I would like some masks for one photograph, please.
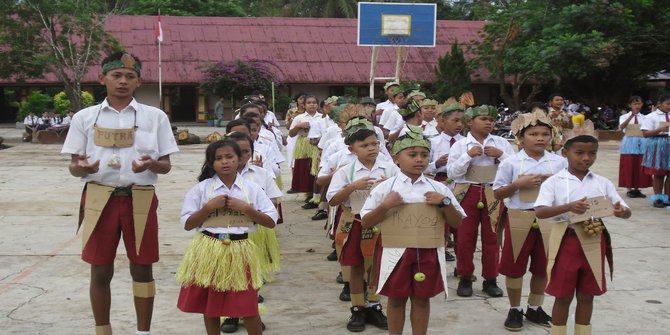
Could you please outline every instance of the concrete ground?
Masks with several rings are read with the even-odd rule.
[[[69,158],[59,154],[61,146],[20,143],[20,131],[9,127],[0,128],[0,134],[11,147],[0,152],[0,254],[0,334],[94,334],[88,295],[89,267],[80,259],[81,239],[75,233],[78,201],[83,183],[68,174],[67,167]],[[633,209],[633,217],[627,221],[614,218],[606,220],[613,237],[615,264],[614,281],[608,281],[608,293],[595,299],[594,334],[670,334],[670,294],[668,290],[670,274],[667,257],[670,246],[670,212],[650,207],[645,199],[625,199]],[[268,328],[265,334],[345,334],[350,305],[337,299],[341,286],[334,281],[339,268],[336,262],[326,262],[325,257],[331,250],[323,229],[324,221],[310,221],[314,211],[300,209],[302,195],[286,195],[282,199],[286,223],[277,227],[282,253],[283,266],[275,281],[262,289],[268,312],[262,317]],[[181,152],[172,156],[173,168],[168,175],[160,177],[158,183],[161,259],[154,267],[157,291],[152,330],[154,334],[203,334],[204,329],[201,315],[182,313],[175,307],[179,288],[173,277],[185,248],[193,233],[184,231],[177,222],[184,195],[194,183],[204,158],[204,145],[180,146]],[[480,291],[481,279],[475,283],[475,296],[466,299],[456,296],[457,279],[449,277],[449,298],[437,297],[431,300],[430,334],[507,334],[502,325],[509,307],[507,298],[488,298]],[[135,321],[127,259],[121,246],[116,263],[116,275],[112,283],[113,297],[111,319],[116,334],[134,334]],[[595,171],[610,178],[616,184],[618,173],[617,142],[602,143]],[[528,324],[520,334],[548,334],[549,330]],[[213,128],[189,127],[192,132],[204,136]],[[365,334],[382,334],[386,332],[369,327]],[[550,311],[554,299],[547,297],[544,308]],[[289,185],[289,169],[284,169],[284,182]],[[407,320],[404,333],[412,332]],[[504,284],[502,276],[497,282]]]

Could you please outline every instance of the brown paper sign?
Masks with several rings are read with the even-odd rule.
[[[591,219],[592,218],[601,218],[613,215],[613,207],[610,201],[604,196],[597,197],[589,198],[587,200],[589,203],[589,209],[585,213],[581,214],[569,213],[569,220],[571,223],[575,223]]]
[[[94,183],[88,183],[86,187],[84,214],[82,225],[84,226],[82,233],[82,249],[85,247],[100,218],[101,215],[114,189],[113,187]]]
[[[540,186],[533,186],[535,187],[527,188],[523,188],[519,190],[519,199],[524,202],[534,202],[536,201],[539,194],[540,188]],[[542,175],[542,183],[550,176],[546,176]]]
[[[552,271],[555,264],[557,255],[565,232],[568,227],[568,222],[564,221],[555,221],[551,223],[551,232],[548,245],[547,270],[547,284],[550,282],[551,278]]]
[[[102,147],[110,148],[114,147],[119,148],[125,148],[133,146],[135,132],[134,128],[117,129],[109,128],[103,128],[95,126],[93,132],[94,130],[94,141],[95,145]]]
[[[542,237],[545,254],[548,258],[548,252],[551,235],[552,230],[553,226],[552,224],[555,222],[550,219],[537,219],[537,223]]]
[[[575,231],[580,243],[585,256],[600,289],[602,289],[603,283],[602,284],[603,274],[603,261],[601,249],[601,235],[592,236],[585,232],[582,226],[575,226]]]
[[[487,213],[490,220],[491,228],[494,233],[498,231],[498,227],[497,227],[499,215],[499,210],[500,210],[499,206],[502,201],[495,199],[494,194],[494,190],[493,192],[492,186],[486,186],[484,189],[484,194],[487,200]]]
[[[351,210],[353,214],[359,214],[364,204],[372,189],[373,189],[382,181],[376,181],[369,189],[363,190],[356,190],[351,193],[349,197],[350,207],[351,205]]]
[[[508,209],[509,225],[510,229],[511,242],[513,253],[515,263],[522,248],[536,218],[534,211],[524,210]]]
[[[133,216],[136,249],[136,253],[139,254],[148,216],[151,205],[153,200],[155,189],[153,186],[145,186],[133,185],[132,188]]]
[[[221,208],[216,210],[212,213],[208,217],[203,224],[202,227],[250,227],[254,225],[254,222],[247,216],[241,212],[228,209]]]
[[[478,165],[471,165],[469,166],[465,175],[465,180],[478,183],[490,183],[494,181],[496,175],[498,164],[488,165],[484,166]]]
[[[389,211],[381,223],[382,243],[383,247],[392,248],[437,248],[444,247],[445,239],[444,241],[445,220],[441,210],[436,206],[429,205],[424,203],[414,203],[401,205]]]
[[[627,127],[625,129],[625,135],[629,137],[643,137],[643,134],[641,128],[641,124],[631,124],[629,123]]]

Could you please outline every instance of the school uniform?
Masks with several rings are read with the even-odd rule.
[[[444,181],[448,179],[447,172],[447,163],[440,167],[436,167],[436,162],[441,156],[449,154],[451,147],[458,141],[466,137],[458,133],[454,136],[451,136],[443,132],[437,136],[430,139],[431,143],[431,161],[426,170],[426,173],[433,174],[435,175],[435,180],[440,181]]]
[[[74,115],[66,138],[61,153],[65,154],[88,155],[90,163],[100,160],[99,171],[81,178],[86,183],[81,200],[81,208],[87,208],[99,202],[102,211],[98,219],[93,215],[85,214],[81,220],[84,233],[82,259],[88,263],[97,265],[114,263],[121,230],[129,259],[134,263],[143,264],[151,264],[158,261],[158,226],[156,210],[158,202],[152,186],[157,180],[157,174],[148,170],[138,173],[132,172],[132,162],[143,155],[148,155],[155,159],[175,153],[178,149],[167,115],[158,108],[138,103],[134,98],[127,107],[120,111],[115,110],[106,99],[100,104],[83,109]],[[103,147],[99,140],[116,130],[130,131],[132,135],[131,145],[127,147]],[[89,197],[103,197],[105,193],[108,200],[90,201],[88,207],[86,203],[87,193]],[[137,200],[146,196],[146,208],[142,208],[140,203],[134,203],[133,199]]]
[[[603,294],[607,291],[604,270],[604,262],[607,249],[611,247],[606,229],[600,236],[600,271],[593,271],[584,254],[580,240],[577,235],[583,229],[582,225],[570,223],[565,230],[556,255],[549,254],[549,259],[555,258],[555,262],[552,268],[547,268],[547,274],[549,278],[545,292],[557,298],[564,298],[573,296],[575,291],[595,296]],[[540,188],[540,192],[534,206],[539,207],[545,206],[550,207],[559,206],[585,197],[589,198],[603,196],[614,205],[618,202],[625,207],[629,207],[617,192],[613,183],[606,178],[589,171],[582,181],[564,169],[545,181]],[[568,212],[553,218],[553,226],[569,220]],[[601,288],[595,276],[599,276],[602,283]],[[551,242],[548,250],[552,250]],[[612,265],[610,260],[610,271]]]
[[[413,296],[420,298],[431,298],[446,290],[447,286],[446,264],[444,248],[383,248],[380,240],[377,244],[377,257],[375,265],[376,281],[378,293],[388,297],[398,299]],[[379,206],[390,192],[398,192],[405,203],[425,203],[425,192],[435,191],[451,198],[453,206],[459,211],[462,217],[466,217],[465,213],[450,190],[442,184],[431,180],[422,174],[413,184],[411,179],[399,170],[396,176],[386,180],[373,189],[365,202],[360,214],[363,217]],[[414,280],[414,274],[420,269],[425,275],[425,281],[419,282]],[[382,263],[389,260],[391,267],[381,267]],[[403,256],[394,261],[392,254]],[[383,230],[379,239],[383,239]]]
[[[431,139],[440,135],[440,133],[437,128],[437,122],[435,118],[432,119],[434,120],[429,121],[423,120],[421,126],[422,127],[424,136],[430,139]]]
[[[641,168],[643,156],[645,151],[645,138],[641,136],[628,136],[626,128],[621,128],[625,135],[621,141],[620,148],[619,181],[619,187],[623,187],[633,189],[644,188],[652,186],[652,178],[647,174],[643,173]],[[639,113],[632,117],[628,124],[627,128],[640,127],[646,118],[644,114]],[[620,125],[631,117],[632,112],[629,112],[619,117]]]
[[[38,127],[39,125],[39,120],[40,118],[34,115],[31,116],[29,115],[24,118],[23,124],[24,122],[25,129],[28,134],[32,134],[34,128]]]
[[[294,163],[291,189],[298,192],[312,193],[314,185],[314,180],[318,170],[318,162],[319,152],[317,147],[309,143],[308,132],[310,130],[301,129],[298,134],[294,137],[296,141],[293,155]],[[293,120],[289,130],[294,128],[299,124],[305,122],[310,122],[313,120],[321,118],[322,114],[317,112],[313,116],[306,112],[296,116]]]
[[[319,139],[325,134],[327,129],[332,126],[336,125],[334,121],[330,117],[329,115],[323,115],[319,118],[315,118],[310,121],[310,128],[307,136],[310,139]]]
[[[530,258],[530,265],[529,272],[542,278],[546,276],[547,259],[541,231],[537,226],[533,227],[531,222],[514,222],[516,231],[512,231],[509,212],[533,210],[535,201],[523,201],[520,195],[520,189],[504,200],[505,207],[501,219],[501,224],[505,226],[504,240],[499,267],[499,272],[506,276],[514,278],[524,277]],[[493,186],[493,191],[511,184],[521,176],[531,174],[552,175],[566,168],[568,164],[564,158],[546,151],[539,160],[531,159],[523,149],[500,163]],[[518,234],[516,230],[525,229],[525,238],[520,245],[515,245],[511,234]],[[518,251],[516,258],[514,249]]]
[[[258,290],[263,281],[256,245],[248,239],[248,233],[256,231],[256,226],[249,227],[197,227],[195,236],[187,248],[183,259],[177,271],[176,278],[181,287],[177,307],[184,312],[203,314],[207,317],[227,316],[232,317],[249,317],[258,315]],[[277,211],[269,198],[258,184],[246,180],[238,174],[231,188],[227,187],[216,175],[197,184],[186,194],[179,221],[183,227],[191,215],[202,208],[208,201],[217,196],[226,195],[245,201],[255,209],[271,217],[275,223],[278,217]],[[226,245],[225,238],[231,239],[230,245]]]
[[[478,181],[468,180],[467,174],[469,169],[476,168],[484,168],[496,165],[501,161],[514,154],[514,150],[507,140],[501,137],[489,134],[481,145],[469,132],[466,137],[456,142],[451,148],[449,153],[450,157],[447,163],[447,174],[453,179],[456,184],[454,192],[468,216],[462,223],[458,230],[458,235],[455,249],[457,257],[457,274],[467,277],[472,275],[474,271],[473,258],[477,240],[477,228],[481,222],[482,260],[482,276],[486,279],[495,279],[498,274],[498,251],[496,231],[497,215],[499,208],[499,202],[493,198],[491,186],[494,180],[494,175],[487,181]],[[499,149],[504,153],[498,158],[490,157],[483,154],[475,157],[470,157],[467,153],[473,146],[492,146]],[[478,209],[477,204],[481,201],[484,205],[484,209]]]
[[[394,105],[388,107],[384,109],[380,117],[378,124],[383,128],[391,131],[397,127],[402,127],[403,122],[402,117],[398,111],[399,107],[394,104]]]
[[[649,137],[645,139],[645,149],[642,161],[643,173],[650,175],[663,175],[670,176],[670,138],[666,130],[653,137]],[[647,115],[642,124],[641,130],[654,130],[659,128],[662,122],[670,122],[670,113],[665,113],[658,109]]]

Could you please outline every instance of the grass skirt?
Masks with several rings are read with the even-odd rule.
[[[236,292],[249,290],[249,282],[254,290],[262,286],[263,279],[256,245],[250,239],[233,241],[227,246],[220,240],[198,233],[187,248],[183,259],[177,271],[176,280],[182,287],[195,286],[206,288],[212,288],[218,291],[231,291]]]
[[[620,147],[620,154],[624,155],[625,154],[641,155],[644,154],[646,141],[644,137],[632,137],[624,136],[621,142]]]
[[[257,258],[259,258],[262,277],[265,282],[271,282],[273,278],[272,274],[280,269],[281,265],[280,252],[275,230],[258,225],[256,231],[249,233],[249,239],[257,246],[256,249]]]
[[[644,156],[642,161],[642,165],[645,169],[645,173],[652,174],[651,172],[656,172],[654,174],[664,174],[668,171],[670,171],[670,138],[666,137],[652,137],[650,138],[646,138],[646,142]]]
[[[309,140],[306,136],[298,136],[295,146],[293,157],[295,161],[296,160],[305,158],[309,158],[311,160],[310,173],[312,176],[316,176],[318,172],[319,166],[320,151],[316,145],[312,145]]]

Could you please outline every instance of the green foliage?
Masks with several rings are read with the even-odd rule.
[[[289,108],[289,105],[292,100],[293,99],[289,96],[285,95],[276,95],[275,98],[275,110],[273,110],[278,120],[284,120],[286,115],[285,115]],[[271,101],[267,102],[271,103]]]
[[[211,16],[234,17],[247,16],[240,0],[144,0],[132,0],[129,4],[124,13],[132,15],[157,15],[160,8],[160,15],[177,16]]]
[[[279,84],[270,67],[277,67],[272,61],[254,60],[236,60],[231,62],[225,61],[210,65],[203,68],[203,81],[200,86],[205,92],[219,96],[234,96],[241,97],[249,94],[255,91],[267,92],[271,90],[271,83]]]
[[[53,99],[54,109],[56,112],[62,116],[64,116],[71,111],[76,112],[76,111],[71,109],[71,104],[69,99],[64,91],[63,91],[56,94]],[[83,91],[81,94],[83,104],[82,108],[88,107],[94,104],[94,99],[93,95],[86,91]]]
[[[470,90],[471,84],[470,75],[463,53],[458,44],[456,39],[452,44],[451,51],[444,56],[439,58],[438,63],[435,69],[436,76],[436,80],[433,84],[433,89],[435,97],[438,101],[444,101],[450,97],[454,97],[458,98],[463,92]]]
[[[301,17],[319,17],[342,18],[353,18],[357,17],[357,1],[353,0],[296,0],[291,6],[291,12],[292,16]]]
[[[17,116],[17,121],[23,121],[26,116],[32,111],[38,116],[41,116],[42,113],[48,109],[51,99],[48,95],[44,94],[39,91],[34,91],[26,97],[25,101],[21,102],[20,105],[19,112]]]

